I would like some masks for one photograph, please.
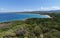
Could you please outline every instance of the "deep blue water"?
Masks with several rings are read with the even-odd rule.
[[[15,20],[23,20],[29,18],[49,18],[49,17],[45,15],[35,14],[23,14],[11,13],[0,13],[0,22],[10,21]]]

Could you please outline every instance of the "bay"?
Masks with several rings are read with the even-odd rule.
[[[30,18],[50,18],[50,16],[49,15],[45,15],[35,14],[29,14],[25,13],[27,14],[21,13],[22,14],[16,13],[0,13],[0,22],[2,22],[14,20],[24,20]]]

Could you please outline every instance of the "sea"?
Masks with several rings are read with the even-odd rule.
[[[45,15],[37,14],[30,14],[24,13],[26,14],[22,13],[0,13],[0,22],[6,22],[16,20],[24,20],[30,18],[50,18],[50,16],[49,15]]]

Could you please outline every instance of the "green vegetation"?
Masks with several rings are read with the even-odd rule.
[[[14,21],[8,22],[0,23],[0,38],[60,38],[60,14],[56,14],[52,13],[54,14],[48,14],[53,18],[33,18],[22,21]]]

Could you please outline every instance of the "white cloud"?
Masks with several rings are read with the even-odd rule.
[[[34,8],[30,9],[31,8],[25,9],[20,10],[22,9],[18,10],[15,9],[14,11],[13,9],[11,10],[4,8],[0,8],[0,12],[16,12],[27,11],[44,11],[55,10],[60,10],[60,7],[58,6],[53,6],[49,7],[42,7],[36,8],[32,9]]]
[[[55,10],[60,10],[60,7],[58,6],[52,6],[50,7],[43,7],[32,9],[25,9],[21,11],[44,11]]]
[[[54,10],[60,10],[60,7],[56,6],[50,7]]]
[[[0,12],[8,12],[8,10],[4,8],[0,8]]]
[[[4,8],[0,8],[0,11],[6,10]]]
[[[4,10],[4,8],[1,8],[0,10]]]
[[[41,7],[40,10],[43,11],[55,10],[60,10],[60,7],[58,6],[54,6],[50,7]]]

